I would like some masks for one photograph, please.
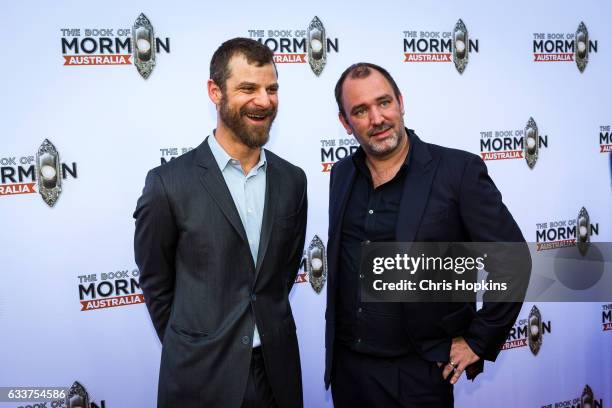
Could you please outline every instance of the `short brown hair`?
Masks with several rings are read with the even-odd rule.
[[[254,64],[257,66],[262,66],[268,64],[272,64],[276,70],[273,58],[274,54],[266,45],[252,39],[238,37],[226,41],[216,50],[212,57],[210,64],[210,77],[224,92],[227,80],[231,74],[228,66],[229,62],[234,55],[240,54],[245,56],[249,64]]]
[[[387,70],[375,64],[363,62],[359,62],[348,67],[341,75],[335,87],[335,97],[338,105],[339,111],[346,120],[346,114],[342,102],[342,90],[343,84],[349,75],[353,79],[359,79],[368,77],[373,69],[382,74],[385,79],[389,82],[393,89],[396,98],[399,100],[401,93],[396,83]]]

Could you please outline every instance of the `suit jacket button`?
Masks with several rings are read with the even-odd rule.
[[[241,339],[242,344],[246,345],[250,343],[250,337],[248,336],[243,336]]]
[[[256,297],[257,298],[256,294],[252,293],[254,294],[251,294],[251,299],[254,301],[256,301]]]

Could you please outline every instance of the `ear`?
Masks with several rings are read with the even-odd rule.
[[[351,135],[353,133],[352,129],[344,115],[343,116],[342,112],[339,112],[338,115],[339,119],[341,123],[345,129],[347,133],[347,134]]]
[[[219,105],[222,98],[222,91],[220,87],[211,79],[210,78],[207,82],[207,88],[209,97],[213,103],[217,106]]]
[[[402,116],[403,116],[405,112],[404,107],[403,96],[400,92],[398,99],[401,112]]]

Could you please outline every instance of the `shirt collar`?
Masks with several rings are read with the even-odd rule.
[[[222,171],[229,165],[241,167],[238,160],[231,157],[223,148],[217,141],[213,130],[213,135],[208,137],[209,146],[214,158],[217,163],[220,170]],[[254,166],[253,170],[257,170],[262,167],[265,169],[267,167],[267,163],[265,151],[262,147],[260,150],[260,155],[258,163]]]

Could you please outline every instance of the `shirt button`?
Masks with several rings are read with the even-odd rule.
[[[356,341],[357,344],[361,343],[361,339],[359,337]]]
[[[248,336],[243,336],[241,339],[242,344],[246,345],[250,343],[250,337]]]
[[[370,215],[374,213],[375,212],[371,209],[369,210],[368,211],[368,212]]]

